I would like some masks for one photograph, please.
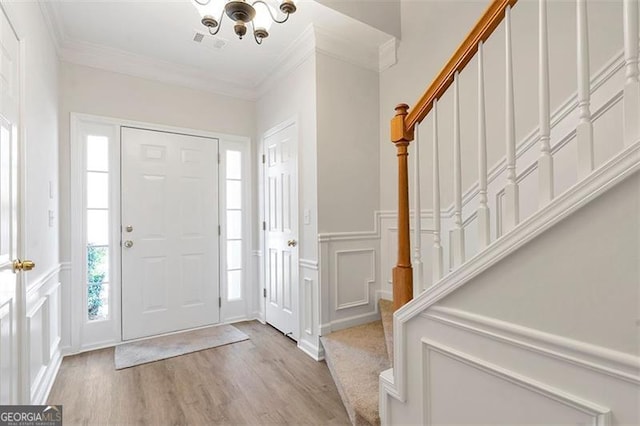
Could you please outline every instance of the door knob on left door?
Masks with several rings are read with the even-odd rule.
[[[291,247],[296,247],[297,245],[297,241],[295,240],[289,240],[288,242],[288,246]]]
[[[17,259],[13,261],[13,272],[15,273],[19,271],[29,271],[35,268],[36,264],[31,260],[23,260]]]

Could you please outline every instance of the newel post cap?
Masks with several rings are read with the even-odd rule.
[[[394,144],[397,143],[406,143],[411,142],[414,138],[414,132],[413,128],[407,130],[405,123],[405,119],[408,114],[409,106],[403,103],[395,106],[396,115],[392,118],[391,123],[391,140]]]

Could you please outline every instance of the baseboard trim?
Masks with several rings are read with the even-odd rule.
[[[309,356],[316,361],[320,361],[324,360],[324,350],[321,345],[315,345],[305,340],[300,340],[297,345],[300,350]]]
[[[364,324],[375,321],[380,319],[380,315],[377,309],[377,303],[375,311],[360,315],[338,320],[333,321],[330,323],[321,325],[320,329],[321,331],[321,335],[325,335],[330,333],[336,331]]]

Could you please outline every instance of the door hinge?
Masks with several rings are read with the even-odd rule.
[[[263,221],[262,225],[263,231],[266,231],[266,221]]]
[[[267,296],[267,290],[265,287],[263,290],[263,297],[266,298]]]
[[[266,156],[264,153],[262,156],[262,163],[265,164],[266,162]]]
[[[218,235],[221,236],[221,225],[218,225]]]
[[[218,298],[219,304],[219,308],[221,308],[222,302],[221,301],[221,297]]]

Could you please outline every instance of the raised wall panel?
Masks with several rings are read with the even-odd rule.
[[[49,319],[49,360],[53,357],[55,352],[58,350],[61,339],[61,314],[60,316],[61,285],[58,281],[47,294],[48,311]]]
[[[16,384],[14,379],[15,375],[13,373],[16,367],[14,356],[14,349],[11,344],[17,340],[14,337],[13,311],[14,307],[13,303],[10,301],[0,307],[0,403],[5,404],[15,401],[15,388]]]
[[[577,182],[577,143],[574,135],[569,141],[561,146],[559,150],[553,152],[554,162],[554,192],[557,196],[561,194]]]
[[[31,390],[37,389],[40,381],[48,363],[50,350],[49,343],[49,323],[47,302],[45,297],[39,299],[35,306],[31,308],[26,318],[27,342],[29,358],[28,366],[29,370],[29,381]]]
[[[304,321],[303,328],[305,332],[309,335],[314,335],[313,324],[314,311],[313,290],[313,280],[304,277],[303,281],[304,285],[304,305],[305,309],[304,314]]]
[[[376,272],[375,251],[372,247],[365,249],[345,250],[335,251],[335,280],[336,310],[340,310],[359,306],[368,305],[370,301],[369,293],[370,285],[374,283],[376,279]]]
[[[429,340],[423,340],[423,400],[424,414],[423,425],[452,424],[520,425],[524,424],[585,425],[605,426],[609,424],[609,409],[600,406],[558,389]]]

